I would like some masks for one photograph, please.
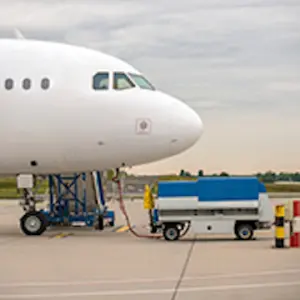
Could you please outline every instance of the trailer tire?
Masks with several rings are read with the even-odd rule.
[[[241,240],[248,240],[252,239],[254,232],[253,226],[251,224],[245,223],[240,223],[242,224],[237,224],[235,228],[235,233],[238,239]]]
[[[176,224],[172,225],[166,225],[163,230],[163,235],[165,239],[165,240],[169,241],[173,241],[178,240],[180,236],[180,232]]]

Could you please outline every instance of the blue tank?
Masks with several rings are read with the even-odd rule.
[[[181,181],[159,182],[158,187],[158,198],[194,197],[197,197],[199,201],[233,201],[237,200],[240,201],[259,200],[259,193],[266,193],[266,187],[255,177],[200,177],[195,181]]]

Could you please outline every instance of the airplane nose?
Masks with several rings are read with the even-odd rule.
[[[199,115],[190,107],[184,103],[178,100],[177,104],[173,103],[173,107],[172,112],[173,110],[172,128],[172,134],[173,138],[171,142],[172,146],[171,145],[172,152],[180,152],[191,147],[199,140],[203,133],[203,123]]]

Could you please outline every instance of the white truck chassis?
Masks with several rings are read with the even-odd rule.
[[[243,199],[239,200],[225,199],[220,200],[218,199],[210,199],[213,201],[200,201],[199,197],[191,196],[176,195],[166,197],[158,195],[154,217],[154,221],[152,231],[162,230],[165,239],[169,241],[177,240],[189,231],[195,234],[230,234],[235,235],[237,239],[244,240],[249,240],[253,238],[254,232],[256,230],[271,228],[274,219],[272,205],[262,184],[258,182],[260,186],[260,190],[257,194],[257,199]],[[235,183],[234,179],[233,182],[228,182],[231,186]],[[214,182],[219,179],[213,178]],[[169,187],[172,189],[172,182]],[[222,192],[222,189],[217,192]]]

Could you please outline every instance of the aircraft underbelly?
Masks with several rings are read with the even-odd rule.
[[[0,152],[0,173],[50,173],[69,172],[87,170],[95,170],[118,167],[123,164],[128,165],[134,165],[140,163],[145,163],[153,159],[166,157],[169,153],[168,148],[164,149],[163,144],[164,140],[157,139],[152,135],[140,135],[135,132],[135,124],[134,119],[131,123],[128,118],[123,121],[119,120],[109,127],[106,118],[102,118],[99,112],[99,118],[88,121],[83,114],[76,117],[75,112],[72,119],[69,115],[56,114],[56,118],[50,114],[41,118],[39,114],[29,122],[16,122],[7,124],[6,130],[0,130],[1,151]],[[23,111],[23,116],[26,115]]]
[[[103,144],[98,144],[91,141],[82,144],[66,140],[65,142],[59,143],[50,140],[44,143],[40,143],[36,140],[28,140],[27,143],[13,142],[15,143],[7,143],[0,153],[0,173],[17,173],[21,172],[26,173],[50,173],[96,170],[118,167],[123,164],[128,165],[132,165],[146,162],[154,158],[160,158],[168,155],[168,151],[156,150],[155,145],[149,146],[146,142],[143,147],[135,147],[134,143],[130,140],[120,143],[117,141],[108,141]],[[149,153],[150,146],[153,149],[151,156]]]

